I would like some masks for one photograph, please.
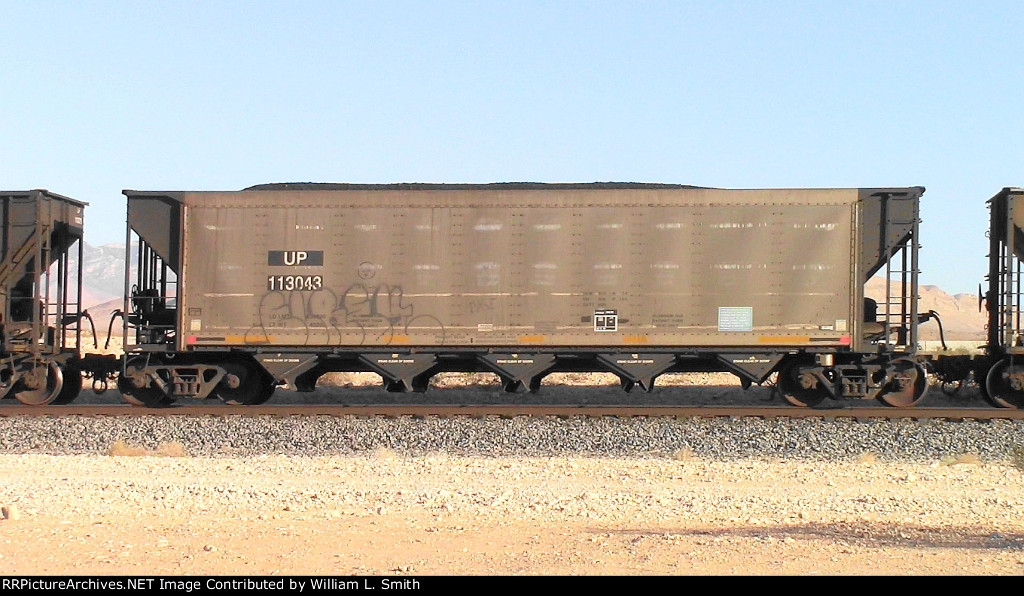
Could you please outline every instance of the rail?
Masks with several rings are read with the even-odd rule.
[[[812,409],[787,406],[590,406],[559,405],[555,406],[439,405],[356,405],[329,404],[237,406],[194,404],[156,408],[146,408],[124,404],[44,406],[5,405],[0,405],[0,417],[16,417],[127,416],[131,417],[176,416],[256,417],[260,416],[407,417],[549,417],[619,417],[730,418],[790,418],[871,420],[876,419],[949,420],[1024,420],[1024,410],[961,407],[957,408],[918,408],[906,409],[867,407]]]

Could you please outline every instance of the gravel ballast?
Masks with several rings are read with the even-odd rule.
[[[191,456],[278,454],[311,456],[356,454],[381,449],[412,455],[435,453],[478,456],[534,456],[581,455],[604,456],[671,456],[682,451],[701,457],[725,459],[769,457],[840,461],[870,453],[884,460],[925,462],[972,453],[989,461],[1009,461],[1015,449],[1024,446],[1024,421],[853,420],[729,418],[690,419],[656,418],[561,418],[543,417],[373,418],[318,416],[275,417],[238,415],[221,418],[207,417],[163,416],[144,418],[120,417],[0,417],[0,453],[103,454],[119,441],[155,451],[162,444],[177,443]]]
[[[158,416],[74,416],[57,418],[0,416],[0,453],[105,454],[118,441],[152,451],[170,443],[192,456],[248,456],[266,454],[314,456],[357,455],[383,449],[406,455],[443,454],[467,456],[504,456],[671,457],[681,453],[712,459],[772,458],[842,462],[868,453],[881,460],[925,463],[970,454],[988,461],[1011,461],[1015,449],[1024,449],[1024,421],[875,419],[865,418],[785,418],[559,417],[373,417],[312,415],[283,417],[247,415],[241,406],[238,414],[224,417]],[[614,375],[551,375],[552,383],[536,394],[507,394],[497,385],[465,385],[467,377],[479,381],[482,376],[450,375],[438,377],[437,386],[424,394],[388,394],[373,384],[380,378],[369,374],[340,375],[335,384],[307,394],[279,390],[272,400],[276,404],[492,404],[568,405],[764,405],[781,400],[766,386],[742,391],[732,374],[697,373],[666,378],[654,392],[625,394],[614,383]],[[921,406],[981,405],[980,398],[970,393],[951,399],[933,386]],[[85,391],[75,404],[123,404],[116,390],[101,394]]]

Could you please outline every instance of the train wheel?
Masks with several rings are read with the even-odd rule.
[[[148,386],[140,388],[129,378],[123,374],[118,377],[117,384],[118,389],[125,401],[134,405],[149,407],[158,407],[168,405],[174,402],[174,399],[167,396],[163,390],[158,387]],[[141,368],[136,368],[135,371],[141,371]],[[133,368],[130,363],[128,368]]]
[[[963,389],[964,381],[955,380],[951,381],[941,381],[941,389],[944,394],[949,397],[955,397],[959,395]]]
[[[63,373],[56,363],[51,362],[44,364],[37,364],[30,370],[22,374],[13,389],[13,396],[21,403],[27,405],[47,405],[54,401],[60,393],[63,385]]]
[[[12,391],[16,383],[16,376],[15,371],[12,367],[8,366],[0,369],[0,399],[5,399],[13,397]]]
[[[81,391],[83,384],[82,376],[80,371],[73,367],[66,367],[63,371],[63,385],[59,393],[52,403],[56,405],[61,405],[70,403],[78,397]]]
[[[802,371],[800,362],[792,362],[782,367],[778,374],[776,389],[781,396],[790,404],[800,407],[814,407],[830,396],[828,389],[823,386],[819,378],[809,372]]]
[[[989,402],[997,407],[1016,409],[1024,407],[1024,364],[1013,364],[1008,360],[1004,359],[996,363],[989,371],[985,381],[983,394]]]
[[[229,405],[259,405],[269,400],[275,389],[274,385],[260,369],[258,364],[250,360],[244,359],[233,359],[223,362],[219,366],[227,371],[227,376],[214,388],[213,394]]]
[[[921,364],[905,359],[898,359],[892,362],[896,370],[889,385],[893,390],[879,395],[877,399],[886,405],[892,407],[905,408],[914,406],[923,399],[928,389],[927,373]]]

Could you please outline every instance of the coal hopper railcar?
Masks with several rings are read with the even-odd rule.
[[[230,192],[128,191],[128,259],[139,264],[125,281],[126,347],[118,387],[129,401],[152,406],[181,398],[217,397],[238,405],[264,402],[278,386],[311,392],[319,376],[336,370],[379,373],[387,391],[424,391],[435,373],[450,371],[494,372],[508,391],[537,390],[546,373],[565,371],[600,371],[618,374],[624,388],[651,390],[658,376],[668,372],[729,371],[746,385],[765,382],[775,373],[781,393],[794,405],[814,405],[826,399],[878,399],[892,406],[913,406],[927,389],[925,371],[914,359],[918,320],[917,301],[918,204],[924,188],[724,190],[671,185],[510,183],[471,185],[371,185],[277,184]],[[864,283],[877,273],[887,279],[886,297],[878,302],[864,296]]]

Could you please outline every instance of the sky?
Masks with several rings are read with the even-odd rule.
[[[234,190],[267,182],[662,182],[726,188],[927,187],[922,203],[921,281],[954,292],[975,292],[986,271],[987,200],[1005,186],[1024,186],[1024,2],[708,0],[704,1],[308,1],[182,2],[0,0],[0,189],[45,188],[89,203],[85,240],[93,245],[124,241],[123,190]]]

